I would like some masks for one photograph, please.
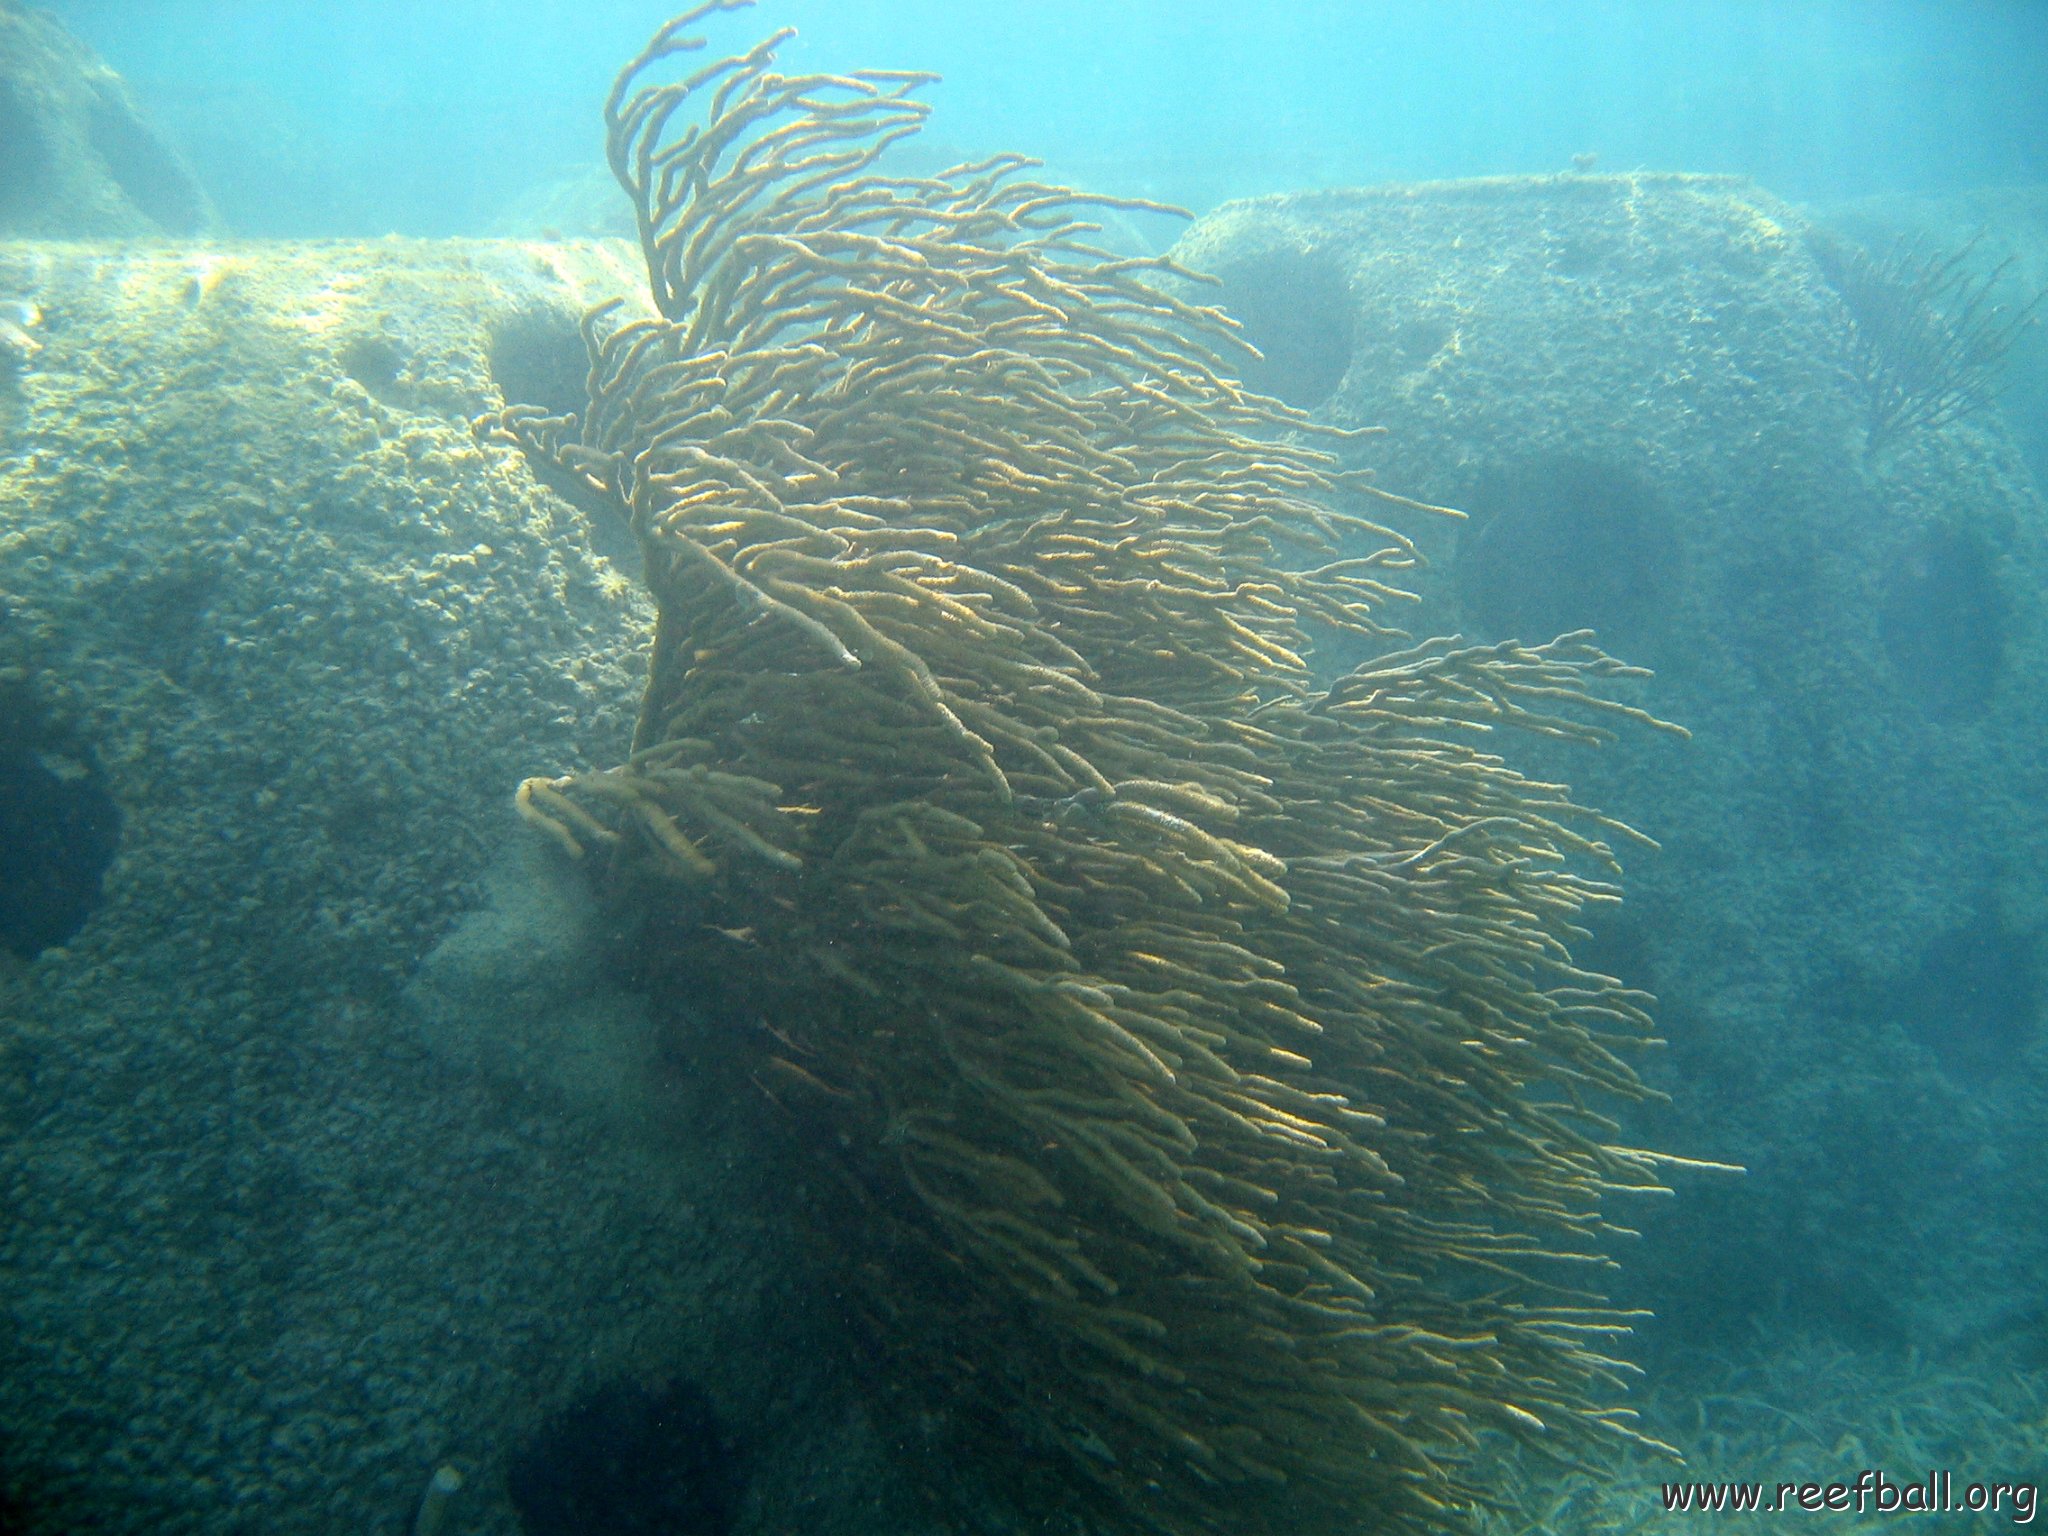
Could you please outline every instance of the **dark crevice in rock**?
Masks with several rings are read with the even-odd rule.
[[[0,675],[0,947],[25,960],[75,938],[102,900],[102,880],[118,846],[122,818],[89,747],[54,728],[24,681]]]
[[[588,354],[576,315],[561,309],[529,309],[509,318],[494,328],[486,358],[490,376],[504,403],[538,406],[552,415],[581,415],[587,406]],[[526,460],[542,483],[589,514],[592,547],[607,560],[638,577],[642,556],[634,538],[612,504],[594,495],[577,478],[544,461],[530,457]]]
[[[734,1447],[705,1391],[687,1380],[650,1385],[628,1380],[611,1382],[568,1406],[514,1453],[508,1468],[508,1490],[526,1536],[570,1536],[601,1531],[614,1536],[724,1536],[733,1529],[744,1484]]]
[[[499,324],[492,337],[488,357],[489,372],[505,403],[535,405],[553,414],[580,413],[585,407],[588,360],[576,317],[562,310],[527,310]]]

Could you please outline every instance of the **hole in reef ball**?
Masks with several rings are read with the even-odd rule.
[[[1916,969],[1889,992],[1889,1009],[1907,1033],[1933,1054],[1943,1070],[1954,1079],[1985,1083],[2010,1072],[2038,1029],[2042,1000],[2041,969],[2029,943],[1988,916],[1934,938],[1922,953]]]
[[[1419,367],[1437,355],[1451,339],[1453,332],[1451,325],[1438,317],[1416,316],[1397,325],[1392,336],[1395,349],[1406,363]]]
[[[89,751],[56,735],[25,688],[0,682],[0,947],[25,960],[70,941],[83,927],[102,899],[102,880],[118,846],[121,816]]]
[[[506,403],[540,406],[551,414],[582,413],[586,404],[587,355],[575,315],[559,309],[525,310],[498,325],[492,338],[488,360],[491,376]]]
[[[1215,274],[1221,281],[1220,305],[1244,326],[1244,335],[1264,356],[1256,360],[1226,348],[1226,362],[1240,370],[1244,384],[1305,410],[1321,405],[1336,392],[1349,366],[1353,350],[1352,311],[1345,273],[1332,257],[1311,252],[1279,250],[1225,264]]]
[[[402,404],[400,397],[410,392],[400,387],[407,361],[399,347],[387,337],[377,334],[367,334],[352,339],[343,350],[341,361],[345,371],[376,399],[390,405]]]
[[[650,1385],[628,1380],[611,1382],[569,1405],[519,1448],[508,1466],[508,1490],[526,1536],[579,1536],[597,1531],[609,1536],[725,1536],[733,1527],[743,1486],[733,1451],[706,1393],[687,1380]]]
[[[1987,704],[2003,665],[2007,603],[1999,587],[1990,553],[1975,530],[1937,527],[1925,531],[1889,574],[1878,615],[1881,639],[1900,688],[1932,719],[1951,719],[1971,714]]]
[[[1472,520],[1462,529],[1454,567],[1454,581],[1466,618],[1489,638],[1541,642],[1573,629],[1594,628],[1606,648],[1627,655],[1654,655],[1667,625],[1679,558],[1673,521],[1648,486],[1626,471],[1583,457],[1550,457],[1497,468],[1485,475],[1463,505]]]

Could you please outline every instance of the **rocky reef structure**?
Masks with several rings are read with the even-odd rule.
[[[564,1405],[650,1370],[701,1384],[747,1449],[753,1516],[778,1529],[921,1529],[877,1463],[858,1414],[820,1384],[822,1349],[773,1236],[776,1210],[715,1105],[698,1105],[608,956],[603,928],[510,814],[510,789],[538,752],[567,764],[626,752],[649,624],[629,546],[472,439],[468,419],[505,397],[576,399],[584,372],[575,316],[634,281],[631,247],[391,243],[210,247],[0,243],[0,290],[34,297],[39,348],[0,392],[0,911],[83,906],[63,923],[0,928],[0,1516],[9,1532],[399,1529],[444,1461],[466,1474],[448,1528],[515,1532],[505,1468]]]
[[[47,14],[11,0],[0,0],[0,238],[101,238],[139,235],[196,236],[214,231],[219,223],[209,200],[180,155],[147,120],[123,79]]]
[[[1833,282],[1809,218],[1745,181],[1713,177],[1584,175],[1305,194],[1232,204],[1199,221],[1176,255],[1214,273],[1264,349],[1265,385],[1333,424],[1385,424],[1379,456],[1393,482],[1471,514],[1461,524],[1422,528],[1420,589],[1472,637],[1496,640],[1591,626],[1615,653],[1658,668],[1657,705],[1694,732],[1683,752],[1634,736],[1609,752],[1546,759],[1599,803],[1658,834],[1663,850],[1636,862],[1628,906],[1600,922],[1599,956],[1654,990],[1673,1050],[1654,1080],[1674,1096],[1644,1135],[1751,1169],[1661,1213],[1630,1269],[1642,1298],[1693,1338],[1750,1340],[1757,1315],[1847,1341],[1899,1347],[1990,1336],[2040,1314],[2041,1231],[2008,1215],[2048,1201],[2048,1164],[2032,1131],[2047,1101],[2040,912],[2048,908],[2048,720],[2038,679],[2048,670],[2048,515],[1995,404],[1871,440],[1865,330]]]

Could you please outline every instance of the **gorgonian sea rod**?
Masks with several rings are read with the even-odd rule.
[[[1574,966],[1565,946],[1586,903],[1611,899],[1613,824],[1478,749],[1497,726],[1597,739],[1603,718],[1657,723],[1588,689],[1629,671],[1575,634],[1542,646],[1412,644],[1380,620],[1412,549],[1361,511],[1407,505],[1344,464],[1349,438],[1232,382],[1233,328],[1170,262],[1098,249],[1094,198],[1038,182],[1014,155],[923,176],[886,174],[884,151],[921,124],[920,74],[778,75],[775,38],[670,80],[721,0],[672,21],[622,74],[606,106],[611,164],[636,207],[657,318],[588,317],[589,407],[574,417],[513,405],[480,423],[622,513],[640,541],[659,619],[634,753],[620,767],[522,785],[521,812],[575,856],[605,848],[619,889],[649,912],[668,976],[712,975],[774,1024],[745,1070],[835,1191],[833,1236],[859,1314],[889,1343],[896,1388],[1043,1498],[1080,1497],[1103,1528],[1181,1532],[1436,1529],[1481,1496],[1484,1433],[1532,1438],[1567,1456],[1628,1429],[1608,1340],[1628,1325],[1572,1277],[1602,1264],[1603,1193],[1658,1187],[1659,1157],[1617,1145],[1598,1104],[1644,1093],[1620,1052],[1647,1032],[1642,996]],[[1310,668],[1315,640],[1345,635],[1373,657],[1330,684]]]

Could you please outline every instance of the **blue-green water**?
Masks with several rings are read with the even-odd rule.
[[[801,34],[784,56],[793,69],[918,68],[942,73],[933,137],[969,156],[1022,147],[1092,185],[1205,207],[1226,196],[1377,181],[1556,172],[1588,153],[1606,170],[1708,170],[1743,174],[1797,200],[2040,181],[2048,135],[2048,16],[2039,5],[1725,0],[1523,4],[1510,0],[1311,0],[1285,5],[1054,0],[1041,4],[805,2],[758,9],[742,26],[796,25]],[[573,6],[457,0],[352,5],[68,0],[51,8],[130,79],[191,154],[234,226],[261,235],[478,233],[536,178],[574,172],[596,152],[589,102],[648,31],[648,7],[607,0]]]
[[[649,301],[632,200],[603,169],[604,91],[663,16],[648,6],[69,0],[45,8],[126,84],[0,0],[0,1532],[891,1535],[1684,1531],[1729,1496],[1871,1532],[1933,1498],[1932,1531],[2029,1527],[2048,1454],[2048,5],[1855,3],[766,4],[711,19],[709,60],[789,24],[783,72],[930,69],[931,118],[881,166],[926,179],[708,215],[700,282]],[[1180,204],[1192,218],[1079,204],[1118,252],[1164,250],[1211,285],[1026,236],[954,165],[1008,150],[1085,191]]]

